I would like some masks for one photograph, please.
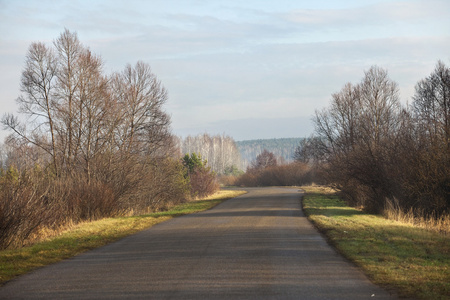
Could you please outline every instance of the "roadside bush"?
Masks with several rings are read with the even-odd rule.
[[[87,180],[83,175],[75,176],[55,177],[49,168],[45,172],[37,168],[30,170],[25,170],[19,173],[16,169],[11,168],[0,176],[0,249],[13,248],[18,248],[33,241],[37,241],[42,237],[41,232],[57,232],[68,225],[109,217],[143,213],[164,210],[185,200],[190,196],[190,190],[189,181],[185,179],[184,174],[185,169],[179,161],[172,159],[165,159],[155,163],[146,165],[139,170],[134,168],[132,173],[127,174],[125,167],[121,181],[122,185],[113,185],[117,177],[112,177],[109,182],[105,178]],[[211,190],[211,186],[204,186],[203,190]]]
[[[258,175],[256,172],[252,172],[248,170],[246,170],[248,171],[236,179],[236,185],[238,186],[253,187],[258,186]]]
[[[105,183],[95,180],[88,183],[82,180],[73,180],[69,188],[70,190],[68,194],[67,205],[67,211],[71,213],[67,217],[71,219],[74,222],[78,222],[88,220],[96,220],[102,218],[120,215],[124,210],[115,196],[112,187]]]
[[[131,206],[135,210],[132,214],[136,214],[166,210],[173,206],[185,201],[190,197],[190,188],[189,181],[185,176],[185,169],[182,163],[177,160],[169,158],[160,161],[159,163],[151,164],[148,171],[144,175],[145,179],[142,181],[143,185],[140,192],[133,197],[138,200],[136,204]]]
[[[212,194],[219,190],[220,187],[217,181],[215,174],[206,168],[202,168],[204,169],[199,169],[190,174],[191,194],[192,197],[204,197]]]
[[[221,175],[219,176],[218,177],[218,181],[221,186],[235,186],[237,181],[239,177],[238,176],[230,175]]]
[[[187,154],[183,157],[182,162],[186,169],[185,178],[189,178],[190,188],[190,194],[192,198],[201,197],[207,196],[219,190],[220,187],[215,173],[211,171],[211,168],[206,166],[208,161],[202,159],[201,156],[194,153],[190,154],[192,155]]]
[[[286,165],[270,166],[263,169],[255,169],[249,168],[246,173],[239,177],[236,182],[236,185],[243,186],[292,186],[310,184],[313,180],[311,167],[304,163],[294,162]]]
[[[21,246],[28,237],[33,234],[43,225],[52,224],[52,211],[48,208],[55,204],[50,196],[50,187],[45,180],[40,180],[31,172],[23,172],[19,174],[14,168],[10,167],[8,173],[0,178],[0,249],[4,249],[11,246],[15,247]]]

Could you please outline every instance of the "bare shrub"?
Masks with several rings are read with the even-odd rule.
[[[312,183],[312,175],[310,166],[303,163],[295,162],[290,164],[268,167],[260,170],[250,169],[244,174],[237,179],[236,184],[240,186],[298,186]]]
[[[143,174],[144,179],[141,186],[140,191],[136,198],[140,202],[133,206],[135,210],[135,213],[144,213],[152,211],[159,211],[168,209],[173,206],[185,201],[189,198],[190,189],[189,182],[185,177],[185,171],[183,166],[178,160],[172,159],[165,159],[149,165],[146,174]]]
[[[49,187],[36,180],[33,174],[25,172],[19,174],[11,167],[9,172],[0,178],[0,249],[4,249],[10,246],[19,246],[42,225],[50,223],[51,213],[48,209],[53,200],[49,196]]]
[[[247,170],[247,172],[238,177],[238,178],[236,181],[236,185],[238,186],[242,186],[251,187],[258,186],[258,182],[257,180],[258,176],[257,172]]]
[[[68,200],[68,211],[71,211],[71,217],[73,221],[95,220],[100,218],[116,216],[123,212],[118,200],[114,196],[113,189],[106,184],[95,180],[89,182],[77,180],[71,184],[71,191]]]
[[[239,176],[229,175],[221,175],[219,176],[218,177],[218,181],[221,186],[233,186],[237,185],[238,177]]]
[[[192,198],[201,197],[207,196],[217,191],[220,187],[218,182],[216,174],[207,165],[207,161],[202,158],[200,154],[193,153],[184,155],[181,161],[184,166],[185,170],[185,178],[189,179],[191,195]]]
[[[220,188],[216,178],[216,175],[207,168],[201,168],[203,169],[198,169],[194,171],[194,172],[190,174],[191,194],[192,197],[204,197],[212,194],[219,190]]]
[[[122,185],[114,186],[116,179],[108,182],[108,178],[87,180],[85,176],[56,177],[50,169],[42,171],[39,167],[19,173],[13,168],[3,174],[0,178],[0,249],[11,247],[20,247],[31,242],[39,241],[42,233],[49,232],[56,232],[69,224],[76,224],[81,222],[122,215],[138,214],[167,209],[185,200],[189,197],[190,190],[189,181],[184,178],[184,168],[178,160],[166,159],[153,164],[147,164],[137,171],[136,166],[131,174],[124,171],[125,175],[121,181]],[[204,178],[198,181],[203,184],[199,189],[201,195],[215,191],[214,186]]]

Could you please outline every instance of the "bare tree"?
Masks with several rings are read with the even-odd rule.
[[[266,168],[276,166],[277,164],[277,160],[274,154],[264,149],[263,152],[256,157],[255,161],[252,162],[251,167],[252,169],[257,170],[262,170]]]
[[[82,76],[80,73],[80,57],[84,49],[79,40],[76,33],[66,29],[53,43],[56,49],[57,57],[57,83],[55,96],[58,97],[58,108],[59,117],[63,123],[59,127],[65,130],[60,130],[59,135],[59,141],[61,145],[62,157],[70,170],[73,164],[73,160],[76,155],[75,136],[77,128],[79,134],[79,126],[74,125],[76,113],[80,114],[83,110],[75,103],[81,100],[76,98],[79,87],[79,81]]]
[[[383,207],[384,197],[391,195],[391,186],[386,177],[386,167],[387,163],[386,156],[387,146],[394,137],[399,125],[399,115],[401,108],[398,97],[398,88],[396,83],[389,79],[387,71],[377,67],[372,67],[366,72],[362,81],[358,85],[346,84],[340,92],[332,95],[332,101],[330,107],[316,112],[315,123],[315,130],[321,144],[318,148],[322,150],[322,156],[326,161],[328,179],[333,182],[346,193],[353,201],[365,206],[367,210],[378,211]]]
[[[123,121],[120,125],[119,132],[120,145],[129,152],[144,151],[147,153],[154,153],[171,137],[170,130],[170,117],[166,114],[162,108],[167,100],[167,91],[161,84],[156,75],[152,73],[149,65],[139,61],[134,67],[127,65],[124,71],[115,75],[112,80],[113,82],[113,97],[118,98],[118,103],[123,109],[121,117]]]
[[[295,150],[293,157],[294,161],[306,164],[311,164],[316,165],[320,163],[324,160],[323,156],[327,149],[322,147],[324,147],[324,142],[320,140],[320,137],[312,136],[308,138],[302,139],[298,146]]]
[[[381,143],[392,137],[392,133],[396,131],[398,127],[398,120],[397,116],[401,109],[398,94],[398,84],[390,79],[386,70],[377,67],[373,67],[365,73],[365,76],[360,86],[361,92],[361,99],[363,108],[361,126],[362,131],[361,135],[367,144],[368,147],[375,148],[379,147]]]
[[[427,78],[418,82],[412,104],[413,110],[419,124],[430,140],[438,139],[442,140],[448,149],[450,149],[450,68],[446,66],[442,61],[438,61],[434,72]]]
[[[94,55],[88,50],[84,50],[79,57],[79,63],[78,67],[79,71],[78,86],[74,103],[77,109],[69,123],[72,123],[71,128],[77,129],[67,135],[72,136],[72,146],[69,148],[72,153],[68,158],[69,163],[73,158],[76,165],[82,163],[89,183],[92,175],[92,161],[100,155],[110,149],[115,128],[118,124],[117,115],[117,105],[110,96],[107,78],[103,76],[101,72],[102,62],[100,58]],[[72,130],[67,126],[67,131]]]
[[[12,130],[19,136],[27,141],[41,148],[51,155],[53,161],[53,165],[56,174],[59,174],[59,167],[57,161],[57,148],[56,141],[55,116],[56,115],[55,106],[56,99],[54,98],[57,70],[57,61],[54,52],[42,43],[33,43],[29,48],[26,57],[26,65],[21,77],[21,89],[22,95],[16,100],[19,105],[20,112],[26,115],[32,128],[27,130],[24,125],[21,125],[17,117],[10,114],[3,117],[2,122],[4,126]]]
[[[414,160],[415,169],[413,173],[408,174],[409,182],[406,182],[405,188],[416,202],[419,205],[428,212],[440,212],[442,213],[450,211],[450,159],[450,68],[446,66],[443,62],[438,61],[434,71],[426,78],[418,82],[416,86],[416,92],[413,98],[412,109],[415,125],[415,135],[413,140],[409,142],[408,156],[412,156]]]

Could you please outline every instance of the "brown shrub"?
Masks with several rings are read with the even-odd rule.
[[[42,171],[38,169],[25,171],[20,174],[16,171],[0,175],[0,249],[11,247],[17,248],[35,241],[39,241],[41,233],[50,231],[55,233],[68,224],[75,224],[79,222],[121,215],[136,214],[166,209],[185,200],[188,196],[189,188],[188,182],[184,177],[184,168],[178,161],[166,159],[154,164],[149,164],[140,170],[134,169],[132,173],[126,174],[124,169],[122,178],[114,177],[108,183],[108,178],[87,180],[83,175],[60,177],[55,177],[51,171]],[[199,196],[215,191],[215,180],[208,181],[208,176],[197,176],[197,192]]]
[[[14,177],[6,176],[0,177],[0,249],[4,249],[10,246],[21,246],[26,239],[38,230],[41,225],[52,223],[52,213],[48,208],[54,203],[49,196],[49,187],[44,182],[35,180],[36,178],[30,174],[25,172]]]
[[[221,186],[235,186],[238,180],[238,177],[233,175],[221,175],[218,177],[218,181]]]
[[[268,167],[262,170],[254,169],[248,169],[247,172],[238,178],[235,185],[244,186],[289,186],[302,185],[311,183],[313,179],[312,176],[311,167],[303,163],[295,162],[290,164]]]
[[[192,197],[204,197],[210,195],[214,193],[220,189],[220,187],[217,181],[216,175],[207,168],[198,168],[194,172],[190,174],[191,194]]]

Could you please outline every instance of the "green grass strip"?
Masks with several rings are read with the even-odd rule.
[[[41,267],[72,257],[85,251],[100,247],[174,217],[202,211],[209,209],[226,200],[245,193],[242,191],[221,191],[203,200],[191,201],[174,207],[168,211],[145,215],[128,217],[108,218],[76,225],[71,229],[45,241],[30,246],[15,250],[6,250],[0,251],[0,285],[20,275]]]
[[[381,216],[368,214],[347,206],[338,196],[328,193],[309,193],[304,197],[303,204],[306,215],[337,249],[340,253],[360,267],[373,282],[389,289],[393,289],[402,297],[409,297],[421,299],[450,299],[450,236],[410,225],[387,219]]]

